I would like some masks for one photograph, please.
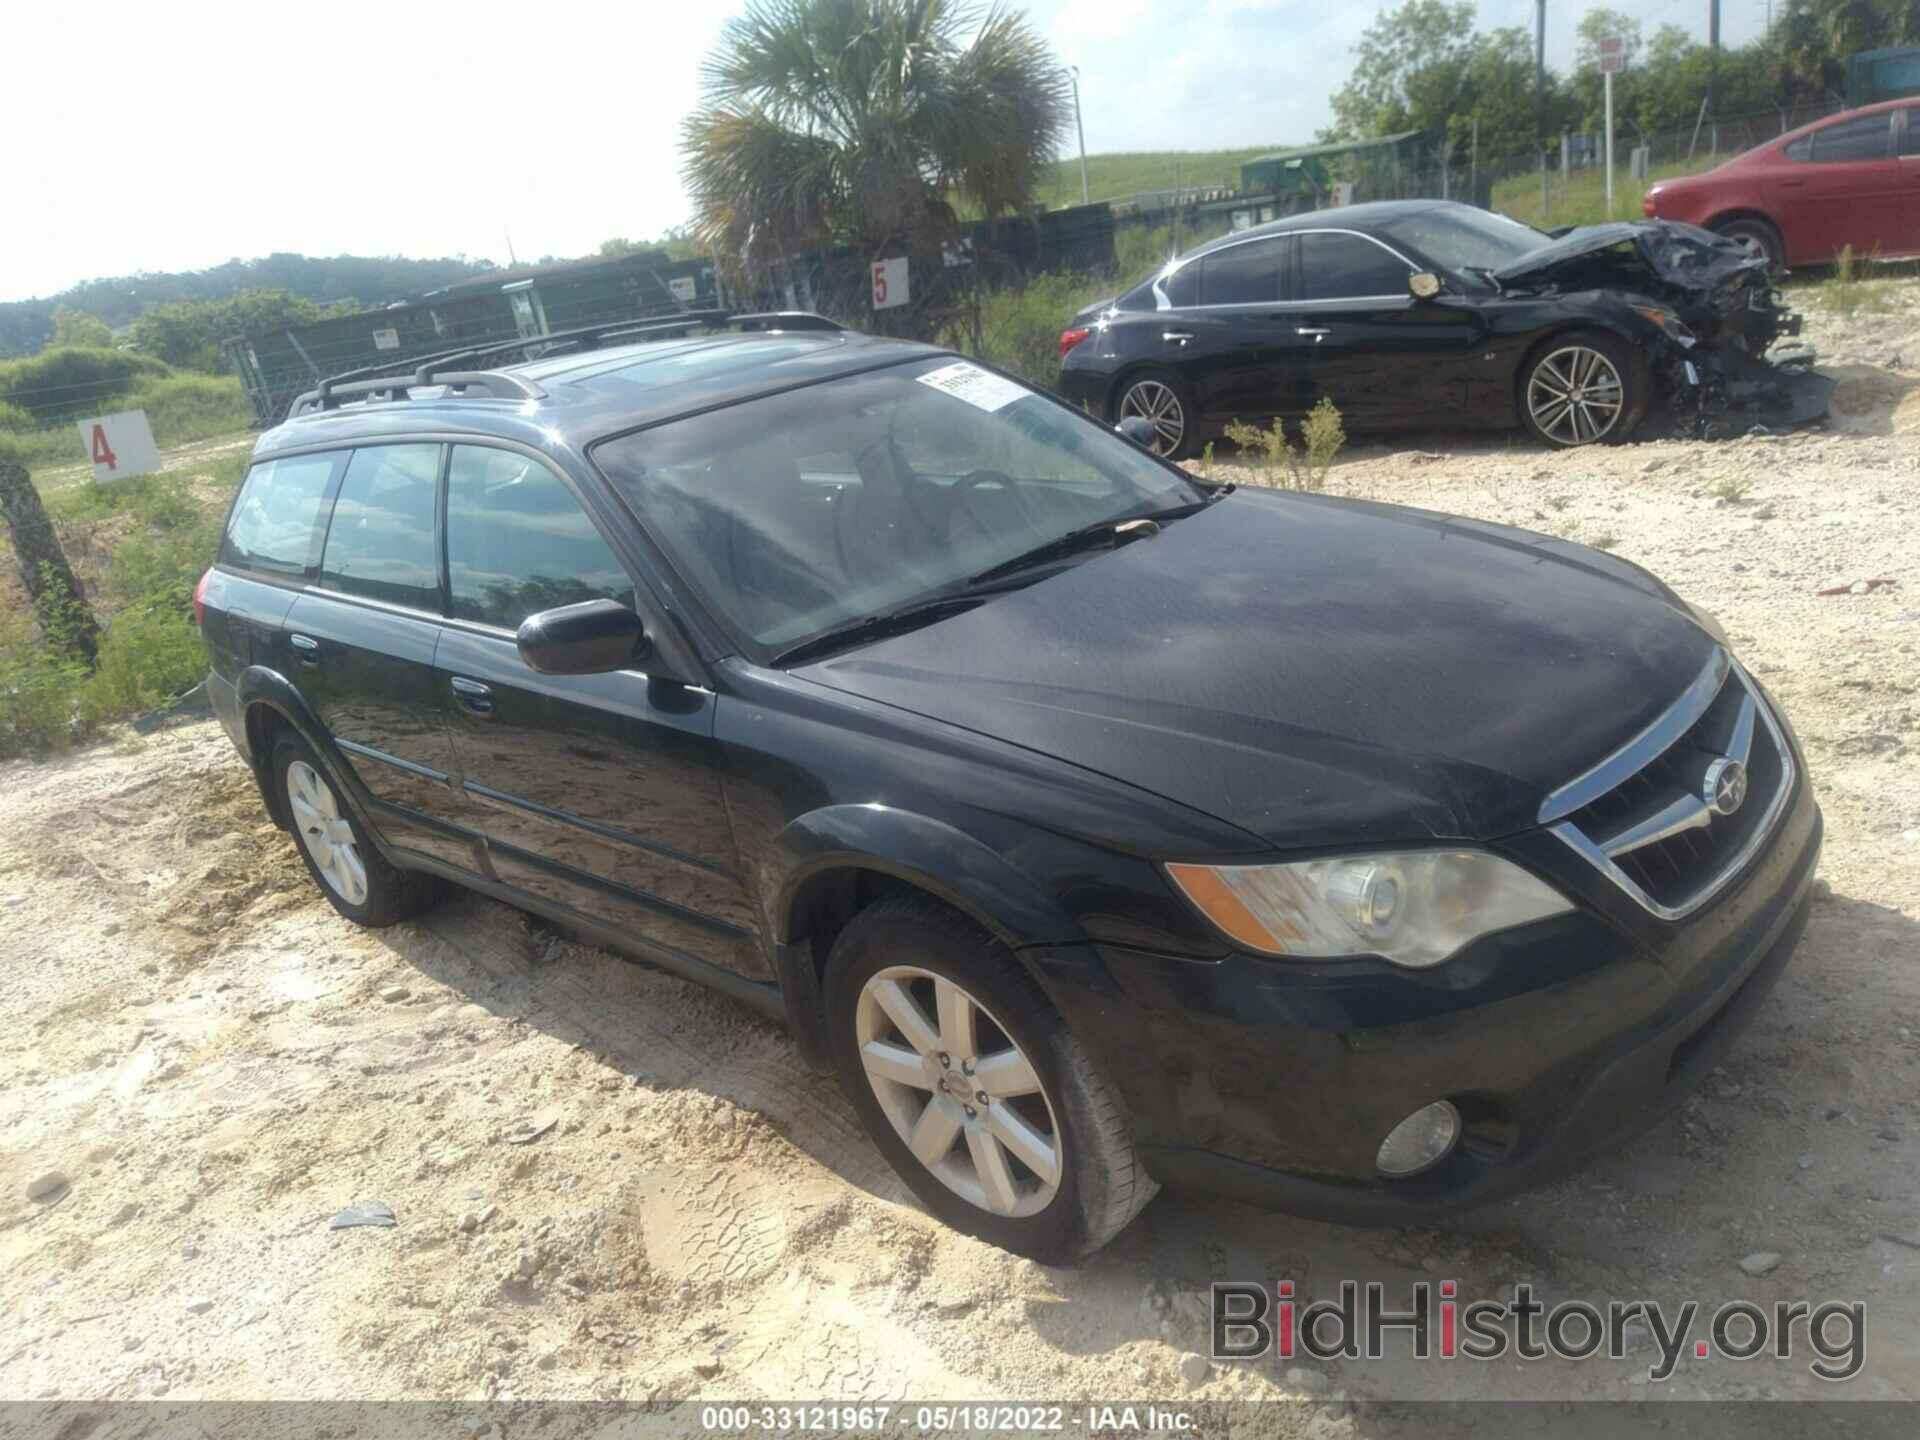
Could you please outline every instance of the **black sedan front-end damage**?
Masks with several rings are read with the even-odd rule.
[[[1771,282],[1766,259],[1712,232],[1679,221],[1639,220],[1579,228],[1493,273],[1503,295],[1527,292],[1607,296],[1637,313],[1647,324],[1635,328],[1646,337],[1652,369],[1675,423],[1706,439],[1759,426],[1785,428],[1814,422],[1825,415],[1835,382],[1813,370],[1813,348],[1795,341],[1803,324]]]

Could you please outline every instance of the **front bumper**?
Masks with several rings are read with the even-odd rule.
[[[1806,923],[1823,824],[1804,777],[1767,848],[1717,901],[1679,925],[1621,924],[1595,908],[1492,938],[1431,973],[1349,963],[1317,966],[1237,956],[1211,963],[1092,946],[1035,956],[1056,1002],[1126,1093],[1144,1165],[1163,1184],[1208,1190],[1298,1214],[1353,1224],[1419,1223],[1539,1184],[1671,1113],[1749,1021],[1786,965]],[[1446,1096],[1467,1120],[1464,1141],[1433,1171],[1394,1182],[1376,1175],[1374,1157],[1385,1134],[1413,1109]]]

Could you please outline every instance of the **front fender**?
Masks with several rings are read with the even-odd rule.
[[[780,944],[794,941],[798,902],[810,880],[834,870],[869,870],[904,881],[937,896],[967,914],[1010,947],[1074,942],[1087,938],[1079,925],[1053,898],[996,851],[952,825],[916,813],[878,804],[840,804],[816,809],[793,820],[778,836],[774,847],[780,879],[768,911]]]

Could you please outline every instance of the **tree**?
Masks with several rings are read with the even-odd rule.
[[[112,332],[105,322],[90,314],[63,306],[54,311],[52,332],[49,344],[53,346],[76,346],[92,348],[110,348],[114,342]]]
[[[97,659],[98,622],[55,534],[26,465],[7,450],[0,450],[0,518],[8,526],[19,575],[48,644],[91,667]]]
[[[350,300],[324,306],[282,290],[247,290],[221,300],[183,302],[156,306],[135,320],[130,334],[136,350],[178,367],[219,374],[229,368],[220,343],[234,337],[308,323],[336,314],[354,314],[362,307]]]
[[[1404,0],[1398,9],[1382,12],[1363,33],[1353,52],[1355,60],[1350,77],[1330,101],[1335,120],[1328,139],[1361,139],[1444,124],[1463,93],[1475,41],[1473,0],[1448,5],[1445,0]]]
[[[904,253],[909,259],[913,305],[874,312],[869,325],[928,336],[947,318],[942,248],[957,232],[955,199],[990,219],[1028,206],[1063,137],[1070,114],[1067,74],[1022,17],[997,8],[982,12],[951,0],[751,0],[702,67],[702,103],[683,125],[684,174],[695,205],[694,237],[737,273],[750,277],[799,252],[847,247],[855,253],[864,298],[866,261]],[[850,294],[836,308],[857,308]]]

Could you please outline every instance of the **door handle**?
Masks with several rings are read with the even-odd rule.
[[[1185,344],[1194,338],[1192,332],[1178,331],[1163,331],[1162,338],[1163,342]]]
[[[1784,189],[1801,188],[1806,184],[1805,179],[1786,179],[1784,178],[1777,181],[1778,186]]]
[[[1295,329],[1296,335],[1322,337],[1331,333],[1330,328],[1318,327],[1297,327]]]
[[[301,665],[309,667],[317,666],[320,658],[320,644],[315,638],[299,633],[291,633],[289,637],[289,643]]]
[[[455,696],[466,709],[478,715],[491,716],[494,711],[493,695],[490,687],[480,682],[463,677],[456,676],[451,678],[450,685]]]

